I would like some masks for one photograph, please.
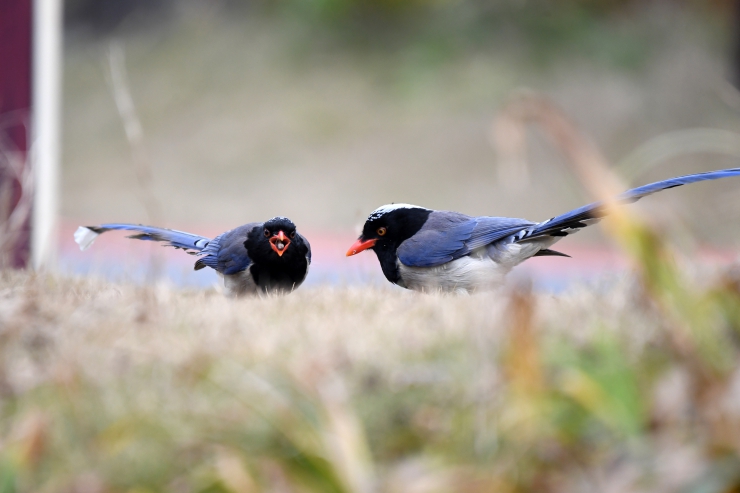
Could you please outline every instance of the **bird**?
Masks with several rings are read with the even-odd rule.
[[[549,248],[564,237],[599,221],[607,214],[609,209],[604,202],[594,202],[539,223],[517,218],[480,216],[473,217],[457,212],[436,210],[405,203],[395,203],[381,206],[371,213],[364,224],[362,234],[346,253],[348,257],[370,249],[375,252],[386,279],[392,283],[411,290],[467,293],[495,290],[504,284],[506,275],[517,265],[530,258],[540,256],[570,256]],[[617,196],[614,203],[627,204],[659,191],[701,181],[712,180],[740,175],[740,167],[676,177],[631,189]]]
[[[170,229],[142,225],[119,223],[104,224],[97,226],[80,226],[73,235],[81,250],[86,250],[101,233],[113,230],[131,231],[135,233],[127,238],[162,242],[167,246],[184,250],[189,254],[199,256],[194,265],[196,271],[208,267],[214,269],[223,279],[226,296],[236,296],[269,293],[280,293],[291,292],[300,286],[307,276],[311,260],[311,251],[309,241],[297,232],[296,226],[289,218],[277,216],[264,222],[248,223],[223,233],[212,239],[202,236]]]

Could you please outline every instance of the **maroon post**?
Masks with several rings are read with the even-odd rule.
[[[732,22],[731,26],[732,32],[731,73],[731,81],[735,86],[736,88],[740,89],[740,0],[734,0],[732,7]]]
[[[0,156],[0,224],[7,226],[0,230],[7,238],[0,240],[5,251],[1,253],[7,265],[18,268],[26,267],[30,258],[30,213],[15,230],[12,236],[8,236],[8,219],[19,203],[22,191],[17,172],[9,169],[6,157],[10,154],[22,158],[14,160],[28,166],[27,156],[31,139],[29,125],[31,106],[32,0],[0,0],[0,144],[3,152]],[[15,238],[8,244],[4,240]]]

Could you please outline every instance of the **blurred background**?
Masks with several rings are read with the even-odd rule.
[[[738,1],[495,0],[379,1],[357,0],[68,0],[65,5],[60,265],[68,271],[136,274],[135,266],[150,253],[147,246],[110,233],[84,254],[77,252],[71,234],[78,225],[111,222],[147,223],[212,236],[243,223],[283,215],[292,218],[313,243],[316,259],[310,280],[383,280],[372,253],[346,260],[343,255],[369,212],[388,202],[407,202],[472,214],[546,219],[592,200],[569,170],[568,161],[537,125],[527,132],[526,170],[509,172],[495,146],[494,121],[517,91],[528,89],[548,97],[602,152],[629,186],[677,175],[737,166],[740,153],[740,95],[731,83],[738,80]],[[641,204],[655,222],[667,221],[666,232],[691,247],[711,247],[710,258],[739,243],[736,225],[740,212],[736,182],[728,180],[660,194]],[[580,259],[532,259],[531,273],[559,278],[621,267],[597,227],[561,243],[560,248]],[[192,258],[167,251],[168,276],[179,283],[209,283],[216,279],[189,271]]]

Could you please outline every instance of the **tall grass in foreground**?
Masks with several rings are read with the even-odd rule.
[[[11,272],[0,275],[0,491],[89,492],[509,492],[648,491],[727,492],[740,490],[740,366],[738,362],[738,330],[740,326],[740,275],[735,271],[686,279],[655,236],[641,229],[630,233],[638,275],[607,286],[576,289],[562,295],[532,294],[526,289],[465,297],[430,295],[371,288],[306,288],[286,297],[228,300],[213,292],[183,292],[164,287],[148,288]]]

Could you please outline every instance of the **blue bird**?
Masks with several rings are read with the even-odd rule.
[[[569,256],[550,249],[552,245],[564,237],[596,222],[606,215],[607,209],[603,202],[595,202],[539,223],[517,218],[478,216],[474,217],[451,211],[437,211],[409,204],[391,204],[380,207],[372,212],[365,222],[361,236],[349,249],[347,257],[369,249],[375,250],[384,275],[390,282],[409,289],[422,291],[469,292],[494,289],[503,284],[504,278],[513,267],[532,257],[539,256]],[[616,202],[620,204],[632,203],[655,192],[696,182],[736,176],[740,176],[740,167],[673,178],[631,189],[617,196]]]
[[[190,254],[199,256],[194,266],[194,271],[209,267],[215,270],[222,276],[227,295],[235,296],[273,292],[290,292],[297,288],[304,280],[308,272],[311,259],[310,245],[306,238],[299,234],[294,223],[286,217],[275,217],[263,223],[249,223],[226,232],[212,239],[194,234],[163,228],[129,224],[105,224],[97,226],[80,226],[73,236],[82,251],[87,249],[100,234],[112,230],[132,231],[137,233],[127,238],[162,242],[167,246],[184,250]]]

